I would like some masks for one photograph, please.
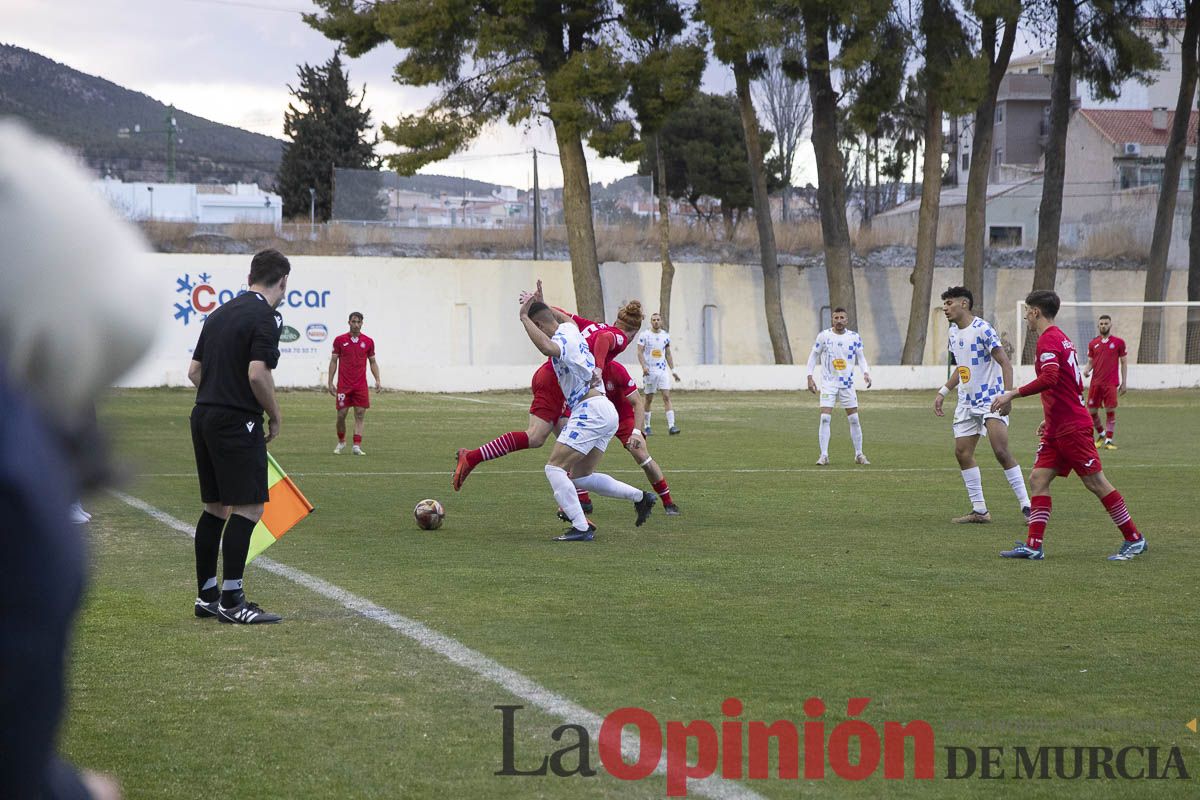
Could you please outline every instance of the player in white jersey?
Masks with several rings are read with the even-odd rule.
[[[651,435],[651,406],[654,394],[659,391],[662,396],[669,434],[673,435],[681,432],[675,423],[675,415],[671,400],[672,379],[680,380],[674,368],[673,357],[670,348],[670,335],[662,326],[662,319],[660,313],[653,313],[650,319],[651,328],[637,336],[638,358],[644,375],[643,390],[645,397],[645,436]]]
[[[820,456],[816,464],[822,466],[829,464],[828,449],[833,408],[839,403],[845,410],[855,451],[855,463],[866,465],[870,463],[863,452],[863,435],[858,413],[858,403],[853,381],[854,365],[861,367],[866,387],[872,386],[861,338],[857,332],[847,329],[848,315],[844,308],[838,307],[832,311],[832,327],[818,334],[807,365],[807,387],[814,394],[819,392],[813,374],[819,360],[821,366],[819,439]]]
[[[985,320],[973,315],[973,295],[967,288],[959,286],[950,288],[941,295],[945,315],[950,324],[948,347],[955,370],[934,399],[934,413],[943,417],[943,398],[957,385],[958,399],[953,419],[955,453],[972,507],[971,513],[951,520],[956,523],[990,523],[991,517],[985,502],[980,470],[975,459],[975,449],[980,436],[987,437],[1024,514],[1029,517],[1030,501],[1021,470],[1008,448],[1008,416],[990,411],[992,400],[1014,384],[1012,365],[994,328]]]
[[[606,397],[591,353],[579,330],[569,316],[551,309],[536,295],[531,295],[521,305],[520,318],[531,340],[540,352],[550,357],[564,397],[571,411],[570,419],[558,436],[545,470],[556,500],[571,521],[572,527],[556,540],[561,541],[592,541],[596,528],[584,515],[576,489],[632,501],[636,511],[636,526],[642,525],[648,517],[656,500],[655,496],[594,470],[618,427],[618,415],[611,401]]]

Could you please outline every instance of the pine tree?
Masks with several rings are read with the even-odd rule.
[[[378,171],[378,159],[375,154],[376,136],[368,136],[371,126],[370,111],[364,108],[365,92],[358,94],[352,91],[341,61],[340,47],[327,63],[319,66],[300,65],[298,87],[288,87],[295,100],[285,112],[284,134],[291,142],[285,143],[278,179],[285,217],[307,217],[310,210],[310,186],[316,189],[316,218],[327,222],[332,212],[334,167]],[[386,217],[386,199],[381,192],[383,175],[376,173],[380,178],[354,181],[336,188],[347,195],[338,198],[340,216],[356,219],[377,220]]]

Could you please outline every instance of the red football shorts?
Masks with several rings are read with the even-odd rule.
[[[1090,428],[1082,428],[1069,433],[1054,437],[1043,437],[1037,451],[1033,469],[1054,469],[1059,476],[1067,476],[1073,469],[1080,477],[1100,472],[1102,467]]]
[[[366,387],[360,387],[360,388],[349,390],[345,392],[339,392],[336,397],[336,406],[338,410],[349,408],[361,408],[365,409],[370,407],[369,395]]]
[[[1118,387],[1111,385],[1100,385],[1093,383],[1089,389],[1087,404],[1088,409],[1111,408],[1116,408],[1118,404]]]
[[[563,411],[564,399],[557,378],[551,365],[547,361],[534,373],[531,384],[533,399],[529,410],[530,414],[554,425]]]

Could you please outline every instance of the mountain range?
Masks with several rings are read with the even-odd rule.
[[[147,95],[75,69],[19,46],[0,43],[0,115],[20,118],[37,131],[72,149],[99,176],[128,181],[160,182],[167,180],[170,119],[175,118],[175,181],[183,183],[255,183],[264,188],[273,188],[285,141],[215,122],[171,107]],[[461,194],[464,188],[474,196],[490,196],[499,185],[447,175],[392,176],[387,185],[433,194]],[[595,183],[593,191],[606,191]]]
[[[170,107],[142,93],[130,90],[102,78],[89,75],[18,46],[0,43],[0,115],[22,118],[30,127],[74,150],[96,174],[129,181],[161,181],[166,180],[169,120],[172,115],[176,122],[176,182],[256,183],[273,187],[284,141],[214,122]]]

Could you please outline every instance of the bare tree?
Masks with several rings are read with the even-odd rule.
[[[1172,233],[1181,171],[1186,152],[1187,136],[1193,102],[1196,92],[1198,64],[1198,41],[1200,37],[1200,0],[1182,0],[1185,25],[1182,39],[1180,85],[1174,117],[1167,146],[1146,275],[1144,300],[1150,302],[1165,300],[1166,286],[1166,265]],[[1158,363],[1160,356],[1160,341],[1162,329],[1161,308],[1148,306],[1144,309],[1138,357],[1138,363]]]
[[[987,69],[986,85],[975,110],[970,163],[968,169],[964,236],[963,283],[973,294],[978,315],[985,316],[984,267],[987,190],[994,134],[995,111],[1000,84],[1006,72],[1014,48],[1018,21],[1023,8],[1020,1],[1007,4],[976,5],[975,11],[981,22],[981,40],[979,54]]]
[[[788,76],[783,67],[785,48],[775,48],[767,55],[767,67],[759,79],[754,82],[753,94],[757,105],[764,110],[768,124],[775,134],[775,144],[782,166],[783,188],[782,219],[786,222],[788,218],[788,196],[791,184],[796,151],[803,140],[811,119],[811,105],[808,92],[802,83]]]

